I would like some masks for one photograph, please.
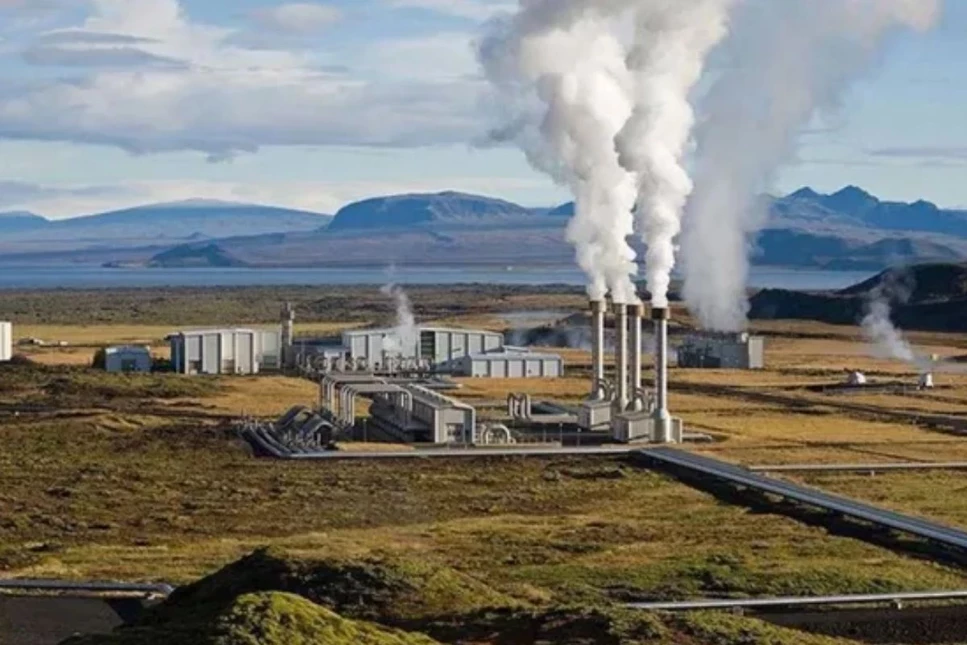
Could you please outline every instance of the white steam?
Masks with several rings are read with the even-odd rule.
[[[700,123],[695,131],[696,149],[693,172],[695,188],[687,206],[682,244],[686,301],[705,328],[734,332],[745,327],[748,306],[745,291],[748,268],[747,252],[751,236],[763,225],[765,213],[757,207],[755,195],[767,190],[779,165],[795,156],[797,135],[824,109],[834,108],[852,82],[871,66],[886,37],[898,28],[929,29],[937,18],[943,0],[747,0],[734,18],[727,65],[716,73],[711,87],[700,103]]]
[[[619,165],[613,141],[631,114],[631,79],[625,62],[626,50],[617,35],[616,18],[632,0],[520,0],[519,11],[509,18],[491,23],[491,31],[480,44],[478,55],[486,75],[497,91],[500,107],[509,112],[509,126],[494,135],[497,140],[514,140],[524,151],[532,165],[570,188],[575,199],[576,213],[568,227],[568,240],[575,246],[578,263],[588,276],[590,296],[600,300],[609,289],[615,302],[637,302],[632,276],[637,272],[634,252],[627,240],[634,228],[633,208],[636,190],[634,178]]]
[[[383,342],[384,351],[390,354],[401,354],[415,351],[418,340],[418,330],[410,299],[402,288],[397,284],[389,283],[380,290],[385,295],[390,296],[394,301],[396,309],[396,325],[391,336],[386,337]]]
[[[634,44],[628,59],[633,76],[634,110],[616,139],[620,164],[638,177],[637,225],[647,246],[645,262],[647,281],[654,307],[667,307],[671,273],[675,263],[675,240],[681,229],[682,212],[693,185],[682,163],[695,119],[688,96],[702,75],[708,53],[727,34],[728,16],[734,0],[686,0],[670,1],[652,0],[639,3]]]

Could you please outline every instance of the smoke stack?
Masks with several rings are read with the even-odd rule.
[[[294,363],[292,352],[294,337],[294,325],[295,313],[291,303],[285,302],[281,311],[280,318],[281,322],[280,353],[280,357],[282,365],[287,367]]]
[[[653,306],[652,311],[652,318],[655,328],[655,401],[656,405],[653,415],[657,428],[656,439],[662,443],[668,443],[672,441],[671,430],[671,418],[668,411],[667,396],[667,349],[669,309]]]
[[[624,411],[627,407],[629,402],[628,381],[628,330],[627,305],[623,303],[614,303],[615,315],[616,339],[615,346],[615,359],[617,403],[619,411]]]
[[[592,399],[598,399],[603,398],[604,394],[601,390],[601,385],[604,380],[604,327],[605,303],[601,300],[591,300],[592,347]]]
[[[635,404],[637,411],[643,403],[637,395],[642,386],[642,319],[644,311],[643,305],[635,304],[629,306],[630,322],[629,350],[630,354],[630,379],[631,397]]]

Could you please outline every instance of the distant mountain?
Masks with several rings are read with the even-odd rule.
[[[750,299],[750,317],[754,319],[797,319],[816,320],[833,324],[855,324],[865,316],[872,298],[879,297],[880,289],[887,283],[904,285],[904,297],[896,297],[896,291],[882,289],[883,295],[891,298],[891,319],[903,329],[960,332],[967,331],[967,265],[960,263],[927,263],[910,266],[900,271],[887,270],[866,281],[840,291],[809,293],[777,289],[761,290]]]
[[[0,217],[0,261],[21,261],[103,263],[194,262],[209,266],[238,262],[251,266],[327,266],[405,264],[490,264],[500,266],[573,262],[575,252],[566,239],[566,224],[574,213],[574,203],[542,208],[529,208],[500,199],[457,192],[382,196],[347,205],[333,217],[267,206],[197,200],[148,206],[53,222],[39,218],[16,220],[18,230],[5,229]],[[893,265],[929,261],[957,261],[967,257],[967,211],[942,209],[922,199],[911,203],[883,201],[853,185],[829,195],[806,187],[784,197],[760,196],[755,207],[769,211],[768,225],[752,242],[752,262],[757,264],[830,269],[879,270]],[[643,250],[640,239],[630,240],[640,254]]]
[[[785,197],[774,200],[771,205],[771,226],[808,222],[829,225],[843,225],[888,231],[915,231],[967,237],[967,210],[943,210],[931,202],[920,200],[911,203],[883,201],[856,186],[848,186],[835,193],[823,196],[809,188],[803,188]]]
[[[179,246],[153,256],[148,263],[148,267],[180,268],[201,267],[243,267],[247,265],[216,243],[207,244],[191,244]]]
[[[50,223],[47,219],[29,212],[24,211],[0,212],[0,232],[5,233],[9,233],[32,230],[43,227]]]
[[[0,251],[14,251],[9,247],[30,248],[62,248],[65,242],[76,248],[89,248],[93,245],[104,246],[128,246],[139,244],[221,238],[238,235],[255,235],[279,232],[312,231],[326,227],[331,220],[330,216],[304,211],[259,205],[205,200],[190,201],[147,205],[99,214],[52,221],[42,219],[30,220],[31,225],[18,228],[15,235],[5,235],[0,242]]]
[[[397,229],[404,228],[426,228],[432,226],[464,226],[505,224],[513,226],[540,217],[543,209],[529,209],[504,200],[455,192],[444,192],[433,194],[411,194],[373,198],[351,204],[338,211],[328,230],[332,231]]]

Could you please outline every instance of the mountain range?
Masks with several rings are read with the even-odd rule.
[[[145,206],[107,213],[54,221],[23,212],[0,214],[0,262],[26,261],[191,266],[326,266],[408,264],[569,264],[575,255],[565,236],[566,224],[575,211],[572,202],[555,207],[531,208],[503,200],[457,192],[383,196],[348,204],[333,216],[269,206],[197,200]],[[911,203],[884,201],[853,185],[828,195],[805,187],[784,197],[762,196],[756,207],[768,210],[767,225],[754,242],[752,261],[759,264],[832,269],[875,270],[898,263],[958,260],[967,257],[967,211],[942,209],[922,199]]]

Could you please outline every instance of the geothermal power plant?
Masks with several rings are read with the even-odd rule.
[[[668,409],[668,332],[669,312],[667,308],[651,307],[651,316],[655,343],[654,354],[655,360],[653,392],[649,393],[642,385],[643,359],[642,336],[645,307],[639,304],[614,303],[612,307],[615,331],[613,383],[605,378],[605,359],[604,330],[606,326],[607,302],[595,299],[591,304],[592,348],[592,386],[589,398],[582,406],[578,416],[578,426],[585,431],[610,431],[615,441],[626,442],[638,441],[661,443],[680,443],[682,439],[682,421],[672,416]]]

